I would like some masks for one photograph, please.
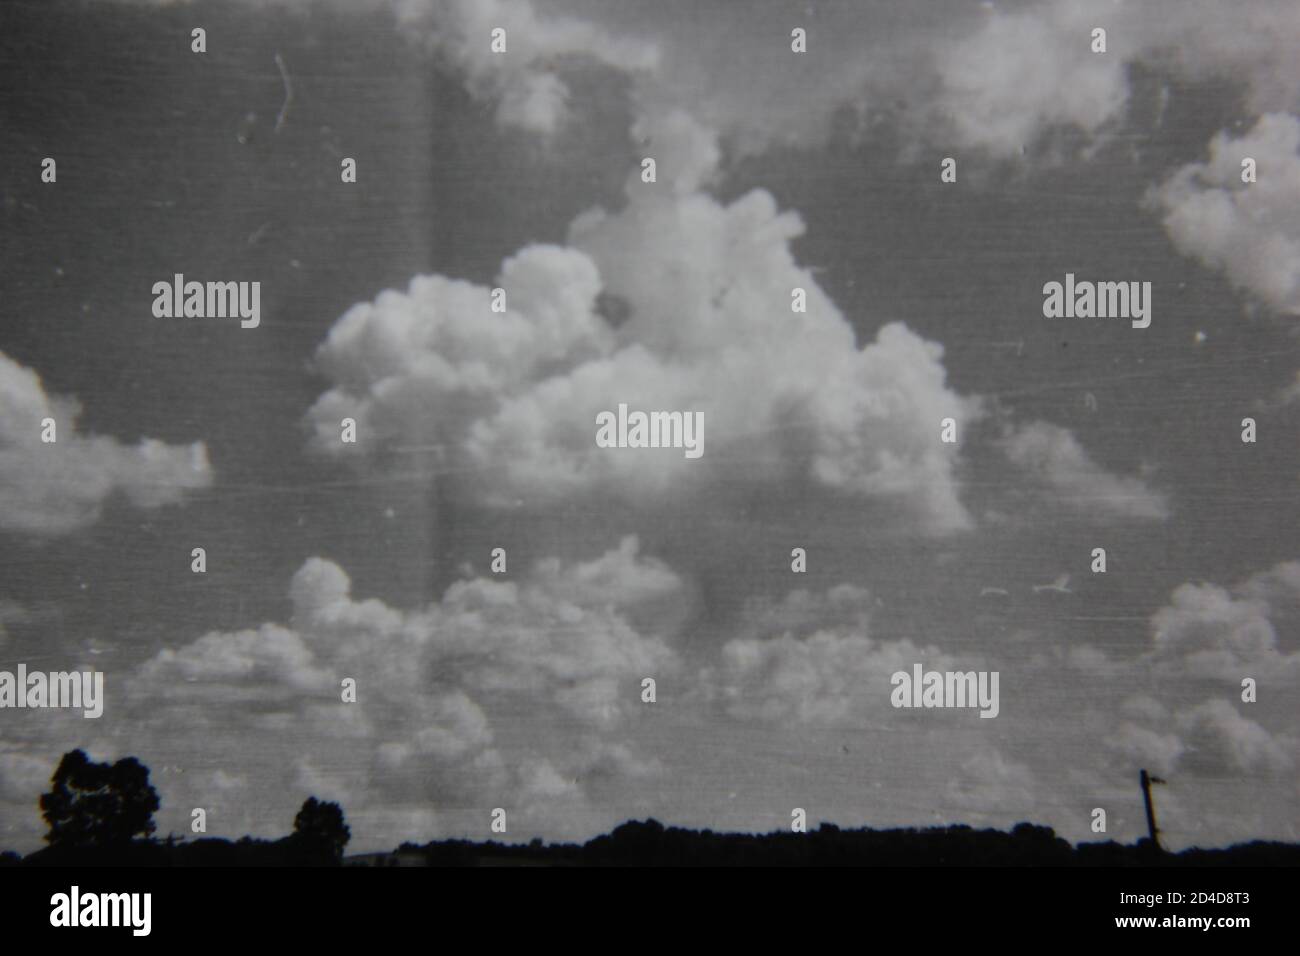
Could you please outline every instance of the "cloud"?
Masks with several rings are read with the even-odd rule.
[[[307,794],[342,801],[359,844],[450,835],[487,836],[488,810],[501,805],[510,813],[511,831],[575,837],[621,820],[622,807],[601,803],[627,794],[628,781],[651,779],[664,764],[634,739],[643,678],[677,682],[681,665],[662,632],[636,622],[653,619],[656,602],[680,600],[681,580],[661,562],[643,555],[633,536],[602,555],[569,564],[550,557],[507,581],[495,575],[457,581],[428,606],[405,610],[354,596],[347,572],[319,556],[305,561],[288,584],[289,619],[235,631],[214,631],[156,653],[127,672],[108,674],[105,715],[97,722],[66,711],[23,711],[7,723],[0,747],[0,800],[12,845],[36,839],[39,817],[33,808],[58,756],[74,740],[98,760],[132,753],[146,763],[162,798],[160,830],[187,828],[189,808],[205,807],[213,834],[283,835]],[[343,679],[355,680],[356,703],[342,701]]]
[[[1189,81],[1216,77],[1243,85],[1252,110],[1292,109],[1297,103],[1300,75],[1290,43],[1298,18],[1290,0],[1259,0],[1237,10],[1212,0],[1158,0],[1120,5],[1109,0],[1045,0],[1007,4],[974,4],[957,0],[903,8],[886,0],[846,0],[793,11],[779,3],[757,3],[749,17],[738,18],[727,3],[664,5],[558,3],[552,16],[558,48],[574,48],[580,38],[604,64],[620,69],[615,38],[632,46],[620,54],[628,63],[639,111],[685,108],[722,134],[739,153],[758,152],[774,144],[808,148],[824,144],[842,111],[856,113],[865,132],[882,116],[900,119],[909,133],[926,140],[1009,158],[1053,131],[1070,130],[1091,141],[1118,127],[1131,100],[1130,68],[1138,61]],[[790,29],[796,25],[808,31],[808,53],[796,54],[790,50]],[[1096,26],[1108,29],[1106,53],[1093,53],[1091,32]],[[538,100],[549,103],[554,70],[535,82]],[[544,60],[528,59],[525,75],[548,68]],[[488,83],[483,90],[505,104],[508,97]],[[525,101],[528,84],[520,83],[512,99]],[[479,43],[474,59],[485,60],[486,43]],[[466,67],[474,78],[489,67]]]
[[[34,802],[33,795],[40,793],[49,782],[55,768],[55,762],[50,759],[25,753],[4,742],[0,742],[0,802]]]
[[[1094,462],[1069,430],[1046,422],[1037,421],[1010,429],[1001,442],[1003,450],[1012,464],[1030,473],[1069,506],[1093,514],[1100,512],[1116,518],[1163,519],[1168,517],[1169,509],[1163,495],[1149,488],[1138,478],[1113,475]]]
[[[639,538],[630,535],[623,538],[618,547],[591,561],[565,566],[559,559],[549,558],[538,562],[533,573],[536,583],[554,597],[581,606],[609,606],[630,610],[643,602],[680,595],[684,583],[666,564],[654,558],[640,555]]]
[[[1164,225],[1176,248],[1211,269],[1223,272],[1234,286],[1245,291],[1278,312],[1300,315],[1300,118],[1273,112],[1261,117],[1250,131],[1237,139],[1222,131],[1209,144],[1209,160],[1184,165],[1150,193],[1147,201],[1162,212]],[[1257,182],[1242,183],[1242,159],[1252,157],[1257,163]]]
[[[929,669],[948,669],[957,661],[933,647],[920,647],[908,639],[879,641],[867,635],[872,607],[868,591],[845,583],[818,595],[804,590],[792,591],[777,605],[759,599],[746,604],[738,629],[744,636],[733,638],[722,645],[719,662],[703,671],[700,680],[707,696],[732,718],[842,727],[890,712],[891,675],[921,662]]]
[[[1139,61],[1183,80],[1219,79],[1242,84],[1252,110],[1291,110],[1300,104],[1300,72],[1290,41],[1299,20],[1291,0],[1258,0],[1238,10],[1212,0],[1156,0],[1122,5],[1106,0],[1046,0],[998,5],[950,1],[915,9],[875,0],[824,3],[793,13],[780,4],[760,4],[750,17],[738,18],[726,2],[642,8],[634,4],[559,2],[543,13],[523,0],[402,1],[396,7],[405,26],[430,33],[432,46],[456,64],[472,93],[496,104],[498,122],[550,135],[572,114],[564,64],[578,58],[624,72],[633,79],[633,97],[639,114],[687,108],[742,153],[760,151],[775,143],[797,147],[819,146],[829,137],[841,110],[856,112],[865,129],[880,116],[895,116],[916,136],[1008,158],[1054,131],[1071,130],[1091,141],[1118,127],[1132,97],[1130,70]],[[487,39],[491,27],[505,26],[512,46],[509,55],[491,54]],[[790,51],[790,28],[805,27],[810,47],[804,55]],[[1092,52],[1093,28],[1107,29],[1107,52]]]
[[[1124,701],[1120,720],[1107,745],[1135,767],[1142,765],[1161,773],[1179,772],[1208,777],[1273,775],[1291,770],[1296,758],[1293,709],[1269,706],[1272,701],[1289,701],[1300,687],[1300,651],[1287,652],[1279,647],[1279,630],[1293,630],[1300,608],[1300,562],[1290,561],[1254,575],[1230,589],[1208,583],[1186,583],[1173,590],[1169,603],[1151,615],[1152,647],[1133,664],[1147,687],[1159,688],[1160,700],[1146,693]],[[1244,718],[1230,701],[1218,696],[1226,688],[1239,689],[1243,677],[1253,677],[1259,685],[1259,702],[1248,705],[1258,719]]]
[[[1181,80],[1218,80],[1242,83],[1254,110],[1288,109],[1297,105],[1300,77],[1290,40],[1300,19],[1288,0],[1264,0],[1233,10],[1211,0],[1155,0],[1120,5],[1109,0],[1051,0],[1014,5],[1010,10],[987,3],[982,22],[930,45],[937,84],[912,83],[923,95],[909,106],[929,118],[947,119],[945,126],[963,146],[974,146],[996,157],[1012,157],[1048,133],[1067,129],[1082,135],[1089,144],[1119,126],[1131,99],[1130,67],[1137,62]],[[1106,53],[1092,52],[1092,30],[1099,27],[1107,31]]]
[[[438,817],[444,832],[456,826],[443,815],[458,808],[508,807],[517,825],[551,833],[564,812],[589,800],[581,782],[653,774],[661,765],[626,739],[631,717],[640,713],[641,678],[671,679],[680,665],[661,635],[636,630],[627,616],[643,603],[671,595],[681,584],[661,563],[641,556],[635,538],[625,538],[617,548],[588,562],[544,561],[518,580],[477,578],[456,582],[434,604],[407,611],[353,597],[347,573],[331,561],[312,557],[292,577],[290,620],[235,632],[212,632],[181,646],[163,649],[129,675],[108,709],[114,745],[150,763],[176,753],[186,766],[225,774],[224,801],[245,782],[242,799],[260,808],[253,825],[265,828],[269,807],[280,805],[285,821],[308,792],[344,801],[349,817],[397,826],[403,836],[434,837],[428,823]],[[199,772],[154,780],[165,785],[164,807],[207,806],[212,782]],[[342,679],[355,680],[356,703],[341,701]],[[250,750],[239,742],[255,738],[262,743]],[[390,840],[391,828],[371,835]]]
[[[1158,776],[1172,773],[1179,759],[1187,749],[1182,739],[1175,733],[1160,733],[1145,726],[1125,720],[1107,740],[1108,747],[1115,752],[1129,765],[1147,769]]]
[[[656,156],[660,182],[644,185],[631,170],[626,204],[578,216],[562,244],[522,247],[487,286],[431,275],[358,305],[336,323],[316,356],[324,391],[307,417],[316,451],[365,469],[418,463],[450,506],[564,502],[585,516],[609,514],[607,495],[632,508],[664,503],[693,522],[717,501],[741,502],[747,489],[772,490],[814,515],[840,499],[861,504],[868,533],[879,515],[937,533],[969,527],[955,450],[935,442],[939,418],[955,416],[964,439],[979,407],[948,384],[941,347],[878,315],[845,317],[793,256],[804,224],[764,190],[707,194],[734,148],[824,143],[838,109],[899,110],[920,144],[1006,157],[1048,133],[1096,143],[1122,122],[1130,99],[1129,72],[1137,61],[1193,79],[1244,77],[1252,104],[1285,110],[1298,85],[1281,83],[1297,61],[1285,54],[1295,9],[1263,0],[1240,9],[1201,2],[940,4],[826,3],[782,17],[739,17],[725,4],[661,4],[409,4],[411,33],[434,32],[432,47],[503,126],[549,136],[589,117],[577,71],[631,66],[636,154]],[[550,814],[595,798],[597,782],[653,773],[655,763],[631,737],[637,673],[647,661],[664,667],[645,606],[674,599],[682,582],[631,539],[588,561],[544,560],[525,575],[464,580],[429,608],[410,610],[353,597],[347,573],[331,560],[308,561],[291,584],[292,615],[278,623],[212,633],[158,655],[138,676],[161,716],[136,715],[153,752],[164,746],[163,724],[237,728],[235,736],[305,739],[305,755],[282,766],[257,757],[230,780],[256,805],[269,788],[342,795],[350,818],[424,837],[449,827],[453,808],[511,805],[531,801]],[[1170,597],[1168,638],[1135,664],[1088,646],[1054,646],[1049,634],[1031,652],[1034,688],[990,726],[1042,742],[1042,727],[1060,728],[1068,759],[1100,751],[1096,739],[1042,711],[1086,683],[1122,754],[1147,766],[1213,770],[1214,741],[1254,741],[1250,768],[1281,767],[1268,743],[1205,702],[1204,683],[1248,665],[1271,675],[1289,658],[1267,635],[1284,638],[1285,570],[1267,582]],[[750,601],[737,632],[712,635],[726,650],[705,672],[723,727],[775,719],[806,726],[852,726],[887,706],[888,674],[917,660],[947,660],[938,649],[883,639],[870,628],[872,595],[844,585]],[[1066,503],[1116,518],[1162,519],[1170,510],[1162,493],[1094,462],[1071,432],[1039,421],[1010,433],[1005,453]],[[593,414],[619,403],[705,412],[705,458],[694,463],[672,453],[596,453]],[[970,808],[1028,788],[1027,768],[994,752],[927,791]],[[175,752],[237,769],[249,758],[233,743],[182,738]],[[1151,703],[1106,712],[1109,681],[1127,689],[1155,669]],[[1263,699],[1254,724],[1286,753],[1283,726]],[[509,29],[510,54],[489,54],[490,18]],[[1088,51],[1090,18],[1109,28],[1110,53]],[[810,54],[790,54],[788,26],[809,26]],[[342,674],[359,679],[358,707],[336,703]],[[359,446],[339,443],[340,418],[359,420]],[[792,286],[809,290],[808,314],[789,311]],[[507,288],[510,311],[491,313],[491,286]]]
[[[1001,818],[1033,813],[1036,807],[1035,794],[1035,776],[1028,766],[1007,759],[995,748],[986,748],[968,757],[962,764],[958,774],[951,779],[944,794],[944,802],[967,813],[994,814]]]
[[[205,445],[199,441],[185,448],[146,438],[134,447],[126,447],[113,438],[78,434],[75,429],[81,406],[73,399],[47,398],[38,374],[0,352],[0,529],[49,536],[66,534],[96,522],[106,500],[119,491],[137,508],[149,509],[179,502],[186,492],[208,487],[213,482]],[[54,419],[57,441],[48,444],[42,441],[43,419]]]
[[[1297,403],[1300,403],[1300,369],[1296,374],[1293,382],[1280,389],[1275,399],[1277,405],[1285,406]]]
[[[654,70],[660,61],[657,46],[637,37],[607,32],[594,19],[549,12],[540,16],[532,0],[228,0],[227,5],[238,8],[336,8],[355,15],[373,15],[379,11],[395,20],[401,33],[430,51],[438,61],[454,70],[462,79],[468,93],[481,102],[495,104],[495,119],[502,127],[518,129],[548,137],[558,133],[571,118],[569,74],[593,65],[635,76]],[[130,6],[186,7],[194,0],[110,0]],[[492,51],[492,31],[498,27],[506,31],[506,52]]]
[[[1295,740],[1278,740],[1258,723],[1241,716],[1229,701],[1217,698],[1178,715],[1177,723],[1187,745],[1182,762],[1190,769],[1207,776],[1286,773],[1294,768]]]
[[[713,172],[717,151],[711,133],[682,113],[672,113],[640,127],[660,154],[660,183],[629,179],[627,206],[615,214],[593,209],[573,221],[567,247],[529,246],[505,262],[499,280],[510,311],[491,313],[489,289],[437,276],[415,278],[406,293],[385,291],[372,303],[356,305],[337,322],[317,354],[317,367],[334,382],[308,414],[318,449],[337,457],[404,447],[432,447],[433,468],[469,500],[490,503],[561,500],[595,492],[643,501],[719,483],[790,485],[898,504],[926,531],[949,532],[971,525],[959,498],[952,447],[938,441],[940,421],[951,416],[961,427],[979,414],[978,402],[948,389],[941,348],[895,322],[882,325],[872,342],[857,348],[851,326],[789,250],[804,226],[796,214],[778,211],[771,194],[756,189],[727,206],[696,190]],[[596,414],[625,403],[632,409],[702,412],[705,454],[693,461],[677,450],[600,450],[594,443]],[[620,297],[630,314],[616,329],[595,311],[601,291]],[[356,447],[339,442],[339,421],[348,416],[359,423]],[[792,289],[807,293],[807,312],[792,311]]]
[[[708,675],[714,696],[732,718],[833,726],[843,725],[885,712],[889,706],[890,676],[920,661],[930,668],[948,669],[949,659],[933,648],[919,647],[907,639],[882,643],[862,635],[819,630],[801,639],[789,634],[771,638],[731,640],[722,647],[720,665]]]
[[[192,701],[205,696],[224,701],[259,698],[268,685],[278,686],[280,693],[294,696],[319,694],[334,686],[333,674],[315,665],[312,653],[297,632],[272,624],[266,624],[259,628],[230,633],[213,632],[178,650],[166,648],[140,668],[140,678],[156,683],[160,697]]]
[[[1135,62],[1160,68],[1174,78],[1197,81],[1215,77],[1242,85],[1252,111],[1293,110],[1300,102],[1300,71],[1291,42],[1298,20],[1293,0],[1259,0],[1231,7],[1216,0],[1154,0],[1122,4],[1107,0],[1031,0],[1000,4],[947,0],[901,6],[892,0],[829,0],[794,10],[776,0],[756,0],[742,18],[728,2],[669,0],[654,4],[554,0],[544,4],[521,0],[274,0],[283,6],[337,6],[355,13],[392,15],[401,31],[460,74],[470,95],[494,107],[498,124],[550,137],[584,113],[570,83],[577,71],[594,66],[626,75],[638,114],[686,108],[725,137],[739,153],[760,152],[773,144],[813,148],[827,141],[841,112],[856,113],[865,130],[882,117],[893,116],[915,137],[1008,158],[1050,132],[1068,128],[1091,139],[1118,125],[1131,98],[1129,71]],[[796,25],[808,31],[808,53],[792,53],[790,31]],[[1099,26],[1108,29],[1106,54],[1091,51],[1091,30]],[[507,53],[491,52],[491,29],[507,30]],[[167,6],[171,0],[123,0]]]
[[[773,601],[769,595],[757,595],[746,600],[737,629],[740,634],[749,637],[798,631],[806,632],[817,627],[865,631],[869,624],[875,601],[869,589],[846,583],[833,586],[822,592],[799,589],[788,592],[780,601]]]
[[[1129,96],[1124,61],[1118,50],[1099,55],[1091,50],[1091,29],[1108,21],[1089,4],[1053,2],[1006,11],[991,7],[981,27],[949,44],[935,59],[941,83],[935,110],[947,118],[960,142],[999,156],[1015,155],[1050,128],[1070,126],[1091,135],[1122,114]]]
[[[497,123],[548,136],[556,133],[569,120],[570,89],[563,75],[579,61],[635,74],[655,69],[659,56],[655,46],[637,38],[611,34],[589,19],[559,15],[539,16],[530,0],[447,0],[435,3],[428,0],[396,0],[394,5],[403,29],[426,32],[430,47],[449,60],[464,78],[467,90],[477,98],[496,103]],[[492,51],[492,31],[498,28],[505,30],[506,52]]]
[[[32,613],[20,603],[11,600],[0,598],[0,647],[4,646],[8,638],[8,624],[24,624],[30,622],[33,617]]]
[[[1243,85],[1248,108],[1257,113],[1293,109],[1300,104],[1300,64],[1294,55],[1294,35],[1300,16],[1291,0],[1256,0],[1232,9],[1214,0],[1158,0],[1141,4],[1125,4],[1118,7],[1116,23],[1121,24],[1121,42],[1136,54],[1140,53],[1166,64],[1184,79],[1225,78]],[[1115,10],[1103,0],[1094,0],[1102,10]]]
[[[1173,591],[1170,602],[1152,615],[1153,646],[1146,658],[1159,673],[1235,683],[1248,676],[1285,682],[1300,682],[1300,651],[1287,653],[1280,648],[1275,620],[1287,615],[1295,621],[1295,608],[1300,599],[1300,562],[1284,562],[1267,572],[1256,575],[1231,590],[1209,583],[1184,583]]]

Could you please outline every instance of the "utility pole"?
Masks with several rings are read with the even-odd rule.
[[[1150,784],[1163,784],[1167,782],[1160,778],[1148,775],[1147,769],[1141,769],[1140,774],[1140,782],[1144,800],[1146,817],[1151,844],[1154,852],[1161,852],[1153,804],[1150,791]]]

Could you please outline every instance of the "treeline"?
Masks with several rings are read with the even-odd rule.
[[[0,865],[114,867],[438,866],[526,865],[551,866],[836,866],[925,867],[996,866],[1015,867],[1300,866],[1300,845],[1256,841],[1227,848],[1166,853],[1145,839],[1132,846],[1111,842],[1072,845],[1046,827],[1021,822],[1010,833],[961,825],[922,829],[844,830],[828,823],[808,833],[739,834],[666,827],[654,820],[632,821],[583,844],[545,844],[540,840],[518,845],[460,840],[401,845],[396,851],[343,858],[350,834],[340,805],[308,798],[293,821],[293,831],[281,840],[155,837],[154,813],[160,805],[147,768],[132,757],[110,764],[93,762],[80,749],[64,755],[39,806],[49,828],[46,847],[23,858],[12,852],[0,854]]]
[[[1221,849],[1189,849],[1176,854],[1154,851],[1146,839],[1133,846],[1110,842],[1073,845],[1047,828],[1022,822],[1009,833],[991,829],[978,830],[962,825],[928,829],[846,830],[827,824],[806,833],[739,834],[683,829],[648,820],[627,823],[584,844],[510,844],[456,840],[403,845],[392,854],[369,854],[353,859],[341,858],[336,844],[299,831],[279,840],[201,838],[189,841],[140,839],[108,846],[50,846],[23,858],[11,853],[0,856],[0,865],[50,866],[239,867],[282,867],[359,865],[376,866],[852,866],[911,867],[991,866],[1015,867],[1300,866],[1300,845],[1257,841]]]
[[[173,836],[160,840],[153,837],[156,828],[153,815],[160,807],[159,795],[149,781],[149,769],[132,756],[111,764],[93,762],[81,749],[65,753],[51,779],[51,789],[39,798],[39,809],[49,828],[45,838],[48,846],[23,858],[12,852],[0,853],[0,865],[97,867],[216,866],[327,866],[340,864],[350,833],[340,805],[308,797],[295,817],[291,834],[279,840],[199,838],[190,842]],[[196,808],[194,815],[201,815],[206,827],[205,811]]]
[[[895,867],[994,866],[1072,866],[1097,867],[1164,866],[1300,866],[1300,845],[1258,841],[1222,849],[1190,849],[1174,854],[1158,851],[1145,839],[1133,846],[1110,842],[1072,845],[1047,827],[1022,822],[1009,832],[958,825],[923,829],[845,830],[828,823],[806,833],[737,834],[666,827],[654,820],[629,822],[584,844],[544,845],[538,841],[525,845],[455,841],[432,842],[423,846],[404,844],[394,857],[435,866],[478,865],[649,866],[872,866]]]
[[[294,834],[277,840],[266,840],[244,837],[237,841],[204,837],[189,842],[142,839],[109,846],[89,847],[56,846],[46,847],[23,858],[11,853],[0,857],[0,864],[47,867],[312,867],[337,866],[341,859],[326,845]]]

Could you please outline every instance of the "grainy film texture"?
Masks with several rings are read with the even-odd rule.
[[[715,0],[6,1],[0,11],[0,847],[13,853],[293,837],[265,851],[384,865],[425,859],[402,843],[580,844],[618,830],[631,860],[669,827],[771,836],[772,859],[870,830],[966,826],[1003,831],[1026,862],[1097,842],[1170,851],[1298,839],[1300,739],[1300,9],[1293,0],[726,1]],[[857,862],[908,862],[906,843],[881,843]]]

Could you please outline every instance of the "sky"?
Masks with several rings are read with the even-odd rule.
[[[1299,837],[1300,528],[1300,15],[1291,2],[1183,0],[901,4],[564,0],[251,0],[18,2],[0,8],[0,669],[103,671],[104,716],[61,710],[0,710],[0,843],[32,851],[45,833],[35,802],[65,750],[143,760],[162,799],[157,831],[189,835],[192,808],[205,808],[209,836],[283,835],[307,795],[341,802],[358,851],[436,838],[489,839],[493,808],[507,810],[507,839],[584,840],[633,817],[717,830],[785,830],[797,806],[813,827],[1046,824],[1074,842],[1144,836],[1139,768],[1167,780],[1155,793],[1164,842],[1173,848]],[[705,452],[596,447],[595,414],[619,407],[701,411]],[[1000,673],[1000,713],[891,707],[891,674],[924,668]],[[152,285],[177,273],[202,281],[260,281],[262,321],[154,317]],[[1078,279],[1150,282],[1152,321],[1043,316],[1044,284]]]

